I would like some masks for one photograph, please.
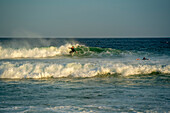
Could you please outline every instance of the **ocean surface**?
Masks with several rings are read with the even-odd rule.
[[[69,39],[45,38],[41,39],[31,38],[23,39],[25,38],[1,38],[0,41],[0,112],[2,113],[6,112],[33,113],[49,113],[53,112],[64,113],[80,113],[78,112],[87,113],[100,113],[123,112],[133,112],[131,113],[140,112],[166,112],[166,113],[170,112],[170,38],[85,38]],[[70,47],[74,46],[77,52],[72,55],[69,54]],[[149,60],[142,60],[144,56]]]

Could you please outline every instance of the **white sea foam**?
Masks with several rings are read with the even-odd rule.
[[[77,112],[75,113],[94,113],[94,111],[92,110],[87,109],[87,108],[76,106],[57,106],[53,107],[49,106],[50,107],[46,107],[36,106],[38,107],[30,106],[20,106],[22,107],[18,106],[14,106],[16,107],[1,108],[0,109],[1,110],[5,110],[9,112],[13,112],[14,111],[19,113],[34,112],[57,112],[64,113],[66,112],[73,113]]]
[[[54,77],[52,78],[65,77],[92,77],[100,75],[114,74],[118,74],[121,76],[125,76],[143,74],[149,74],[155,72],[163,73],[168,74],[170,73],[170,65],[163,66],[161,65],[144,65],[140,64],[138,65],[134,65],[119,63],[114,64],[109,62],[105,63],[84,63],[76,62],[63,64],[49,63],[28,63],[30,62],[20,63],[17,62],[13,63],[9,62],[5,62],[0,65],[0,78],[23,79],[21,78],[33,78],[37,79],[42,78],[47,78]]]
[[[28,49],[24,48],[16,49],[8,48],[4,48],[0,46],[0,59],[4,59],[17,58],[39,58],[52,57],[58,55],[68,55],[70,50],[69,47],[73,46],[71,45],[73,44],[68,44],[70,43],[63,45],[59,47],[55,47],[53,46],[49,47],[37,48]],[[77,44],[73,45],[76,47],[79,45]]]
[[[130,55],[130,53],[126,51],[127,52],[123,51],[125,52],[119,50],[108,48],[90,47],[85,46],[83,45],[67,43],[68,44],[62,45],[59,47],[49,46],[51,47],[46,47],[24,48],[15,49],[13,48],[2,48],[4,47],[0,46],[0,59],[4,59],[27,58],[43,58],[52,57],[61,56],[65,56],[69,55],[70,47],[74,46],[75,47],[77,52],[76,53],[75,55],[78,56],[87,56],[91,57],[95,56],[100,57],[104,57],[108,56],[112,57],[117,55],[121,56],[121,55],[125,56],[126,54]]]

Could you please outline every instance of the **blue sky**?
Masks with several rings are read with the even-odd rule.
[[[157,37],[170,36],[170,0],[0,0],[0,37],[7,36],[15,37],[19,36],[34,37],[49,37],[47,36],[56,37],[117,37],[132,37],[155,36]]]

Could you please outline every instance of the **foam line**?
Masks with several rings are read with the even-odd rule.
[[[5,62],[0,65],[0,78],[20,79],[25,78],[33,78],[37,79],[42,78],[47,78],[54,77],[52,78],[69,77],[83,77],[81,78],[88,77],[92,77],[100,75],[114,74],[118,74],[121,76],[140,75],[151,74],[149,73],[157,72],[166,74],[170,74],[170,65],[163,66],[161,65],[132,65],[119,63],[115,64],[112,64],[108,62],[104,64],[84,63],[86,64],[76,63],[59,64],[39,63],[15,63]]]

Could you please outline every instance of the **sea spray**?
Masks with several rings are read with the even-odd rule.
[[[69,47],[73,46],[70,44],[65,44],[67,45],[63,45],[59,47],[50,46],[50,47],[33,48],[29,49],[24,48],[16,49],[8,48],[4,48],[0,47],[0,59],[21,58],[38,58],[53,57],[57,55],[68,55],[69,53]]]

